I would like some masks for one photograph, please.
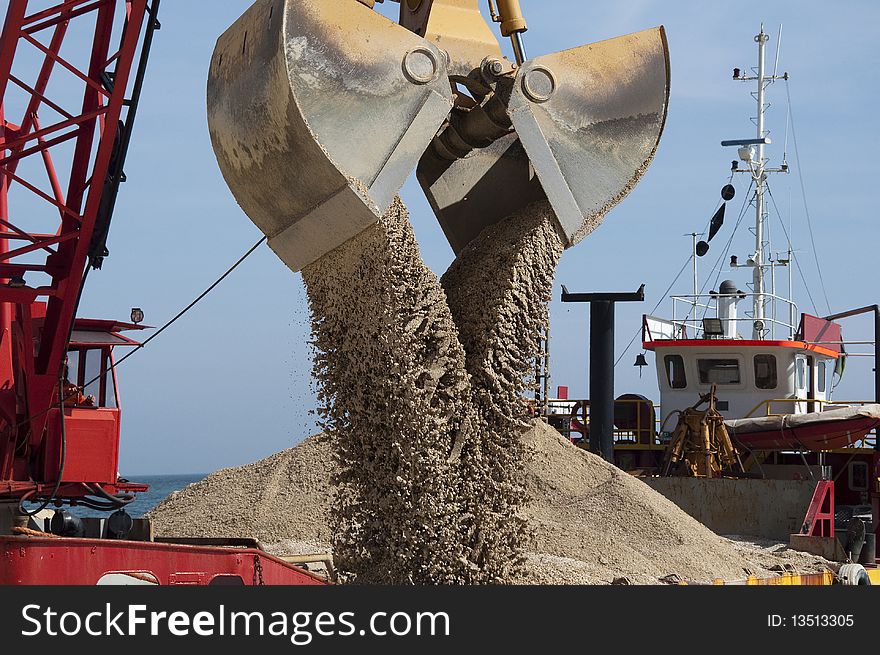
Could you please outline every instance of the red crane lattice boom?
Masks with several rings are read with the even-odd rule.
[[[63,447],[50,424],[50,409],[59,404],[59,381],[86,271],[101,264],[116,192],[124,176],[122,169],[152,32],[159,27],[154,14],[159,2],[146,0],[70,0],[56,3],[10,0],[0,43],[0,297],[0,497],[43,496],[54,490],[59,497],[84,493],[74,486],[60,489]],[[74,40],[82,62],[65,56],[64,44]],[[91,47],[82,48],[81,38],[89,38]],[[112,486],[117,480],[94,480]]]

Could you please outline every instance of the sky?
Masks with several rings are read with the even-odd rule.
[[[619,355],[640,328],[642,314],[651,313],[690,254],[692,231],[702,232],[715,208],[735,153],[720,146],[720,140],[754,136],[752,86],[730,80],[733,67],[748,70],[756,62],[754,36],[763,20],[775,56],[779,26],[784,24],[779,70],[790,72],[791,114],[802,168],[797,172],[791,136],[787,160],[794,173],[771,180],[781,214],[793,224],[794,245],[816,304],[815,312],[796,274],[795,294],[805,312],[828,314],[810,245],[798,172],[802,178],[832,312],[879,302],[874,263],[878,231],[874,215],[878,141],[875,117],[878,97],[876,24],[880,24],[880,4],[868,1],[737,2],[634,0],[598,3],[575,0],[522,0],[530,28],[525,41],[530,56],[554,52],[659,25],[666,26],[671,56],[672,82],[668,121],[656,159],[639,185],[584,242],[566,252],[558,269],[551,308],[551,384],[568,386],[574,399],[588,396],[588,307],[558,302],[562,283],[572,291],[631,291],[646,283],[646,303],[621,305],[617,313],[617,350]],[[217,289],[119,370],[123,414],[120,471],[131,480],[139,474],[200,473],[261,459],[317,432],[306,297],[300,276],[289,271],[264,245]],[[216,38],[251,4],[248,0],[164,0],[134,137],[103,270],[90,274],[79,315],[127,320],[131,307],[142,307],[149,325],[159,326],[197,296],[262,236],[242,212],[221,177],[208,136],[205,103],[207,71]],[[411,177],[402,190],[426,263],[440,275],[454,257],[417,183]],[[632,365],[641,349],[637,342],[617,366],[616,390],[658,398],[653,363],[641,373]],[[769,89],[770,163],[780,163],[786,129],[786,88],[781,81]],[[870,359],[852,359],[835,398],[863,399],[872,396]],[[870,339],[871,325],[867,319],[852,319],[844,325],[847,339]],[[754,238],[742,229],[729,251],[745,260]],[[700,265],[705,280],[720,249],[716,246]],[[735,217],[747,185],[740,176],[732,209]],[[773,226],[774,252],[786,249],[777,222]],[[688,294],[692,279],[686,271],[673,290]],[[722,270],[744,289],[745,273]],[[671,305],[664,301],[655,313],[668,315]],[[385,3],[383,13],[397,12],[397,6]],[[718,241],[730,236],[730,222]]]

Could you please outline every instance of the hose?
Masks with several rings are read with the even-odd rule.
[[[118,508],[122,508],[132,502],[136,498],[130,494],[124,494],[112,495],[108,493],[98,484],[87,485],[87,487],[97,495],[105,499]]]
[[[39,508],[31,512],[25,509],[23,504],[35,491],[25,495],[20,499],[18,508],[20,513],[28,517],[32,517],[45,510],[55,498],[59,490],[62,483],[64,467],[66,463],[67,447],[66,422],[65,418],[63,390],[64,386],[63,379],[63,373],[59,373],[59,403],[61,430],[61,456],[57,479],[52,492]]]

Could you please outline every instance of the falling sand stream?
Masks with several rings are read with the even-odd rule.
[[[548,301],[555,267],[562,250],[551,224],[549,206],[540,203],[490,228],[462,252],[441,283],[423,263],[403,203],[398,199],[377,224],[302,271],[309,296],[322,427],[333,435],[337,465],[336,494],[330,517],[337,566],[355,581],[365,583],[500,583],[515,573],[522,560],[528,534],[521,510],[526,500],[522,475],[522,448],[516,435],[525,426],[526,410],[522,400],[541,327],[546,326]]]

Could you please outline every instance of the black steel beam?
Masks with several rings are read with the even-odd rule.
[[[880,343],[880,305],[875,304],[868,306],[839,313],[824,317],[828,321],[834,321],[858,315],[869,313],[874,313],[874,370],[875,402],[880,404],[880,349],[877,348]],[[875,441],[875,449],[880,451],[880,437]]]
[[[612,293],[605,292],[595,293],[570,293],[564,284],[562,287],[562,302],[643,302],[645,298],[644,290],[646,285],[641,285],[638,291],[634,292]]]
[[[614,341],[615,319],[615,303],[620,302],[642,302],[645,298],[644,284],[634,293],[570,293],[566,287],[562,286],[562,302],[590,302],[590,321],[589,428],[590,450],[612,463],[614,459],[614,385],[615,345]]]

